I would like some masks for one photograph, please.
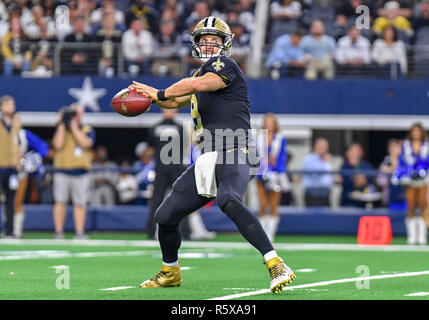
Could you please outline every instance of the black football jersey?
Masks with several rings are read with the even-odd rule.
[[[149,129],[148,136],[148,144],[155,149],[155,155],[156,165],[162,165],[163,163],[161,160],[162,149],[168,144],[170,144],[172,140],[177,141],[178,145],[182,146],[184,142],[183,128],[182,124],[179,123],[172,119],[163,119],[162,121],[156,124],[156,125]],[[181,147],[177,149],[181,151],[177,154],[172,155],[172,150],[168,148],[166,151],[168,151],[167,158],[175,164],[180,164],[183,158],[183,148]]]
[[[212,58],[203,64],[199,70],[194,75],[194,77],[202,76],[208,72],[214,73],[220,76],[225,83],[227,87],[211,92],[198,92],[192,95],[191,100],[191,113],[195,132],[198,138],[202,148],[206,151],[209,149],[216,150],[226,150],[239,147],[247,147],[248,141],[247,137],[250,129],[250,103],[248,97],[248,88],[246,79],[241,69],[233,59],[223,56]]]

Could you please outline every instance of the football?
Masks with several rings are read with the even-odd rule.
[[[128,88],[120,91],[112,98],[111,102],[111,106],[115,111],[124,116],[130,117],[134,117],[139,115],[149,110],[152,103],[151,99],[138,94],[134,91],[130,91]]]

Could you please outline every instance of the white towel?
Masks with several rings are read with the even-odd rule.
[[[208,152],[201,155],[196,160],[194,169],[195,173],[195,178],[198,194],[202,196],[209,197],[216,197],[217,193],[217,188],[215,174],[215,170],[217,159],[218,154],[217,150],[212,152]]]

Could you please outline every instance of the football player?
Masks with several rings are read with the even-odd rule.
[[[255,146],[250,141],[248,133],[250,129],[250,107],[247,82],[243,73],[235,61],[230,58],[233,35],[228,25],[222,20],[210,15],[199,22],[191,35],[192,55],[204,63],[192,77],[180,80],[163,91],[135,81],[128,88],[150,98],[162,108],[179,108],[191,105],[191,113],[195,131],[203,153],[174,183],[170,192],[155,213],[155,219],[159,226],[158,234],[163,260],[161,271],[152,278],[142,283],[139,287],[146,288],[179,286],[182,281],[178,258],[178,252],[181,242],[179,223],[181,219],[200,208],[215,198],[220,209],[233,221],[244,238],[262,254],[271,278],[270,290],[274,293],[278,293],[295,278],[294,273],[277,254],[258,220],[242,203],[242,197],[250,180],[255,174],[250,174],[258,165]],[[214,161],[213,170],[207,170]],[[210,186],[204,185],[207,181],[211,181]],[[206,166],[198,167],[204,161]]]

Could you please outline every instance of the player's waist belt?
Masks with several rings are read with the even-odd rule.
[[[218,155],[217,150],[212,152],[207,152],[198,157],[195,163],[194,172],[195,170],[195,178],[197,190],[199,195],[207,197],[216,197],[217,193],[217,187],[215,173],[216,164]]]

